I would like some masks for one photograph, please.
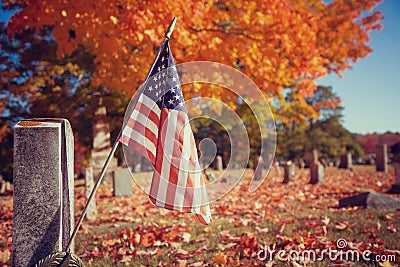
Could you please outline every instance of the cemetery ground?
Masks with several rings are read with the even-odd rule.
[[[146,194],[134,185],[134,196],[117,198],[113,196],[111,183],[103,183],[96,195],[97,209],[96,219],[89,220],[85,219],[75,241],[75,253],[79,255],[87,266],[296,266],[396,266],[400,261],[400,210],[388,210],[366,209],[359,207],[338,208],[338,199],[366,191],[387,192],[394,181],[394,171],[390,165],[388,173],[376,172],[374,166],[364,166],[356,165],[354,171],[338,169],[331,167],[325,169],[325,183],[313,185],[309,184],[309,169],[296,169],[296,175],[289,184],[282,184],[283,177],[272,171],[258,190],[253,193],[248,192],[249,181],[252,176],[252,170],[246,170],[243,180],[226,196],[211,204],[213,219],[209,226],[204,226],[191,215],[153,207]],[[0,196],[0,266],[10,266],[12,220],[12,195]],[[300,257],[302,251],[313,250],[318,255],[330,248],[344,254],[349,250],[360,253],[360,260],[350,260],[330,259],[326,254],[323,260],[313,261],[303,258],[294,259],[296,255],[295,250]],[[83,180],[75,180],[75,216],[77,221],[85,202],[85,189]],[[276,253],[270,262],[269,256],[262,262],[257,255],[265,246],[292,253],[289,261],[280,261]],[[365,250],[371,251],[369,258],[373,259],[377,255],[385,255],[393,262],[365,262],[361,256]],[[346,240],[346,246],[339,249],[336,242],[340,239]]]

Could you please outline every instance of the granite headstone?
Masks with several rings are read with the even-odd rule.
[[[345,169],[349,169],[352,170],[353,168],[352,160],[352,156],[351,153],[345,153],[340,156],[340,161],[339,168]]]
[[[286,184],[290,182],[291,179],[294,175],[295,170],[295,166],[292,161],[287,161],[284,166],[284,179],[282,183]]]
[[[386,143],[382,145],[377,145],[376,148],[376,171],[385,172],[385,174],[388,170],[388,165],[387,167],[388,162],[387,147]]]
[[[85,179],[86,195],[86,199],[88,199],[89,198],[91,193],[93,190],[95,184],[94,181],[93,172],[93,168],[92,166],[88,166],[85,170]],[[89,220],[93,220],[95,218],[96,210],[96,202],[95,195],[87,205],[88,205],[86,216]]]
[[[68,120],[62,119],[34,119],[25,121],[20,121],[14,128],[14,169],[13,173],[14,189],[13,205],[14,205],[12,242],[12,266],[19,267],[32,266],[52,252],[65,250],[74,227],[74,145],[73,134]]]
[[[389,193],[398,194],[400,194],[400,141],[392,146],[391,147],[391,151],[393,155],[393,165],[395,173],[395,181],[390,190],[389,189]]]
[[[214,164],[214,169],[217,170],[223,170],[223,165],[222,156],[218,155],[217,154]]]
[[[381,193],[373,192],[365,192],[354,196],[343,198],[339,200],[339,207],[357,206],[361,206],[367,208],[384,209],[393,210],[400,209],[400,198],[397,198],[385,195]]]
[[[124,168],[122,169],[118,169],[113,172],[113,182],[114,196],[117,197],[128,197],[133,196],[132,186],[133,186],[131,174],[128,168]]]

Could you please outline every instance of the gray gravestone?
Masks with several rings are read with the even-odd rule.
[[[320,182],[323,182],[324,176],[324,169],[323,165],[319,162],[318,155],[318,150],[314,149],[306,152],[306,160],[309,164],[310,170],[310,183],[312,184],[316,184]]]
[[[117,197],[128,197],[133,196],[132,185],[132,181],[131,174],[128,168],[122,168],[124,169],[115,170],[113,173],[113,180],[114,196]]]
[[[384,195],[380,193],[374,192],[365,192],[360,194],[353,196],[345,198],[339,200],[339,207],[356,206],[360,206],[368,208],[382,209],[386,209],[390,210],[395,209],[400,209],[400,199]]]
[[[214,169],[219,170],[223,170],[223,165],[222,156],[218,155],[216,156],[216,160],[214,164]]]
[[[298,162],[298,167],[302,169],[304,169],[305,165],[305,163],[303,159],[299,159]]]
[[[4,179],[3,181],[3,177],[4,176],[0,175],[0,194],[4,194],[6,191],[6,182]]]
[[[65,250],[74,227],[74,147],[73,134],[68,120],[62,119],[38,119],[34,120],[21,121],[14,128],[14,169],[13,173],[14,189],[13,205],[14,205],[12,242],[12,266],[20,267],[33,266],[38,261],[54,251]]]
[[[395,174],[395,182],[392,186],[388,193],[399,194],[400,194],[400,162],[395,162],[393,163]]]
[[[395,182],[392,186],[389,192],[389,193],[400,194],[400,142],[399,142],[391,146],[391,151],[394,157],[393,158],[393,165],[395,173]]]
[[[388,171],[387,162],[388,164],[387,146],[388,145],[385,144],[381,145],[377,145],[376,148],[376,171],[386,172]]]
[[[284,166],[284,178],[283,183],[285,184],[289,183],[289,182],[294,175],[295,169],[295,167],[292,161],[287,161]]]
[[[93,168],[92,166],[88,166],[85,170],[85,179],[86,195],[87,200],[93,190],[94,186]],[[94,196],[91,201],[87,204],[88,206],[86,217],[91,220],[95,218],[96,210],[96,201]]]
[[[138,163],[134,166],[134,172],[136,172],[136,173],[141,171],[141,165],[142,164]]]
[[[318,163],[312,163],[310,167],[310,173],[311,177],[310,182],[312,184],[316,184],[322,182],[323,182],[324,178],[324,168],[322,164]]]
[[[339,168],[348,169],[353,169],[352,158],[351,153],[345,153],[340,156],[340,161]]]
[[[254,179],[255,181],[259,181],[263,179],[263,171],[265,167],[264,160],[262,156],[260,156],[258,157],[253,159],[253,163]]]

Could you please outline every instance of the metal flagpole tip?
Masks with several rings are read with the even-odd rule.
[[[79,267],[84,267],[84,265],[80,258],[75,254],[71,253],[63,252],[53,252],[44,258],[40,260],[39,261],[34,267],[66,267],[70,266]]]
[[[174,17],[166,32],[165,37],[169,39],[174,29],[176,23],[177,17]]]

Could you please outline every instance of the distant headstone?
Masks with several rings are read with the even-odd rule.
[[[106,116],[107,112],[105,107],[102,102],[102,98],[100,96],[98,99],[98,104],[94,114],[93,129],[93,148],[91,152],[91,164],[93,167],[93,172],[96,179],[98,178],[109,154],[112,148],[110,138],[110,128],[108,120]],[[111,171],[117,166],[117,158],[112,158],[105,176],[104,177],[105,180],[110,180],[111,175]]]
[[[357,206],[361,206],[367,208],[384,209],[393,210],[400,209],[400,198],[391,197],[380,193],[374,192],[366,192],[353,196],[344,198],[339,200],[339,207]]]
[[[262,156],[260,156],[256,158],[253,160],[253,162],[254,180],[257,181],[262,180],[264,178],[263,175],[263,171],[265,167],[264,161]]]
[[[146,157],[142,156],[141,159],[140,168],[141,172],[146,172],[153,171],[153,166],[150,160],[149,161]]]
[[[223,170],[223,165],[222,156],[218,155],[217,154],[214,164],[214,169],[217,170]]]
[[[395,173],[395,184],[400,185],[400,162],[394,162],[393,165],[394,165]]]
[[[339,168],[346,169],[353,169],[352,158],[351,153],[345,153],[340,156],[340,161]]]
[[[312,184],[316,184],[320,182],[323,182],[324,176],[324,169],[323,165],[319,162],[318,155],[318,151],[315,149],[306,152],[306,160],[309,165],[310,169],[310,183]]]
[[[128,197],[133,196],[132,185],[132,181],[131,174],[128,168],[122,168],[124,169],[119,169],[114,171],[113,174],[113,182],[114,196],[117,197]]]
[[[377,145],[376,148],[376,171],[386,172],[388,171],[387,162],[388,164],[387,146],[388,145],[385,144],[381,145]]]
[[[393,165],[395,172],[395,182],[388,193],[399,194],[400,194],[400,141],[392,146],[391,147],[391,151],[394,156],[393,161]]]
[[[399,142],[395,143],[395,144],[391,146],[391,151],[394,156],[396,156],[400,155],[400,142]]]
[[[284,166],[284,178],[283,183],[285,184],[289,183],[289,182],[294,175],[295,173],[295,166],[292,161],[287,161]]]
[[[21,267],[33,266],[40,260],[54,251],[65,251],[74,227],[74,143],[72,129],[67,119],[37,119],[18,122],[14,130],[14,163],[13,178],[14,184],[13,213],[12,254],[12,266]]]
[[[142,164],[138,163],[134,166],[134,172],[141,172],[141,165]]]
[[[312,163],[310,167],[310,177],[311,175],[310,183],[313,184],[322,183],[324,180],[324,168],[322,164],[320,163]]]
[[[305,165],[305,163],[303,159],[299,159],[298,162],[298,168],[304,169]]]
[[[87,200],[93,190],[94,186],[93,168],[92,166],[88,166],[85,170],[85,177],[86,195]],[[88,206],[86,217],[91,220],[95,218],[96,210],[96,201],[94,196],[91,201],[87,204]]]
[[[6,190],[6,181],[4,180],[2,175],[0,175],[0,194],[5,194]]]

